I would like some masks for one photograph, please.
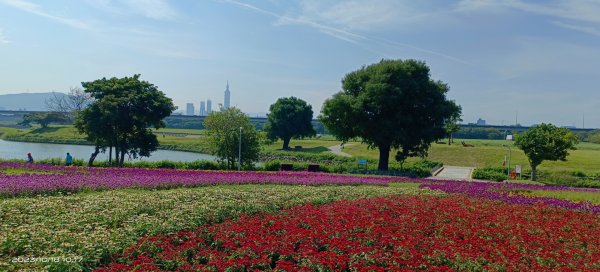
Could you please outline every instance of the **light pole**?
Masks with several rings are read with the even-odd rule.
[[[242,145],[241,147],[242,141],[242,127],[240,127],[239,136],[239,145],[238,162],[238,171],[242,170],[241,169],[241,149]]]
[[[511,147],[507,145],[504,145],[502,146],[508,148],[509,153],[508,154],[508,163],[507,174],[510,178],[510,168],[511,152]]]

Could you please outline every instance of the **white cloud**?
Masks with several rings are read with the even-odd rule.
[[[357,15],[360,2],[355,1],[351,2],[339,2],[341,12],[324,12],[322,16],[316,16],[309,15],[311,11],[317,11],[321,2],[308,1],[304,1],[302,14],[297,16],[287,15],[281,15],[249,4],[234,0],[219,0],[222,2],[230,4],[262,14],[277,18],[275,25],[300,25],[314,28],[320,32],[330,36],[356,45],[364,49],[377,54],[387,56],[387,55],[372,48],[372,45],[380,45],[389,46],[398,49],[410,49],[437,56],[456,62],[463,64],[469,64],[468,62],[449,55],[408,44],[372,37],[358,33],[359,29],[353,30],[361,24],[362,27],[380,25],[378,24],[391,26],[391,16],[382,20],[378,19],[372,20],[366,18],[372,16],[377,17],[377,12],[384,12],[379,8],[373,9],[362,15]],[[389,5],[395,5],[396,1],[378,0],[370,0],[372,5],[378,5],[374,2],[381,2],[385,10],[393,8]],[[346,24],[346,27],[335,25],[337,24]],[[342,17],[341,14],[347,14]],[[366,6],[370,5],[362,4]]]
[[[86,2],[93,7],[108,12],[120,15],[129,15],[134,14],[141,15],[148,18],[159,20],[169,20],[174,19],[178,15],[174,8],[170,5],[168,1],[162,0],[87,0]]]
[[[8,39],[4,36],[3,31],[4,30],[0,29],[0,45],[3,44],[7,44],[9,43]]]
[[[600,50],[593,46],[588,46],[573,44],[566,41],[558,41],[542,38],[529,38],[523,37],[519,39],[515,39],[510,51],[503,54],[497,55],[491,54],[482,60],[486,67],[502,80],[506,80],[527,79],[547,77],[551,78],[558,74],[566,75],[584,75],[597,78],[598,74],[594,65],[600,61]]]
[[[299,17],[308,20],[334,25],[347,29],[362,30],[367,30],[376,27],[388,27],[397,23],[401,20],[411,18],[418,13],[407,5],[403,4],[402,1],[390,0],[366,0],[358,1],[354,0],[348,1],[326,1],[304,0],[302,3],[302,11]]]
[[[457,11],[468,11],[487,10],[489,11],[507,9],[513,9],[543,15],[564,19],[574,20],[593,23],[600,23],[600,1],[590,0],[561,0],[543,1],[538,4],[519,0],[462,0],[457,6]]]
[[[146,17],[154,19],[163,20],[173,19],[177,16],[177,12],[171,7],[167,1],[161,0],[125,0],[127,5],[138,13]]]
[[[570,24],[556,21],[553,24],[560,27],[567,29],[574,30],[585,33],[593,35],[600,36],[600,29],[595,28],[593,27]]]
[[[58,16],[49,13],[43,10],[41,6],[37,4],[22,0],[0,0],[0,3],[4,4],[23,11],[28,12],[35,15],[50,19],[74,28],[83,29],[88,29],[91,27],[86,23],[77,19]]]

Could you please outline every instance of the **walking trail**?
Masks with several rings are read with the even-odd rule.
[[[340,156],[347,157],[351,157],[353,156],[349,154],[342,151],[342,146],[340,145],[335,145],[327,148],[333,153]],[[349,146],[353,144],[351,144],[346,144],[343,146]]]
[[[472,173],[474,169],[474,168],[470,167],[448,166],[444,166],[442,170],[438,172],[435,176],[429,178],[433,179],[456,180],[472,180]]]

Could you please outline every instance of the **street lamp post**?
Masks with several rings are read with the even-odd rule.
[[[508,161],[507,174],[510,178],[510,168],[511,152],[511,147],[506,145],[502,145],[507,148],[508,148],[509,153],[508,154]]]
[[[240,127],[239,136],[239,145],[238,162],[238,171],[242,170],[241,169],[241,152],[242,136],[242,127]]]

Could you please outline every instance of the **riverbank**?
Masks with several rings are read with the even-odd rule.
[[[86,140],[84,135],[79,134],[75,128],[71,126],[51,126],[47,128],[20,129],[5,127],[0,127],[0,138],[7,141],[40,143],[79,145],[94,145]],[[212,153],[212,149],[208,143],[208,141],[204,141],[205,135],[199,134],[173,133],[167,130],[167,133],[156,133],[159,141],[159,145],[158,149],[163,150],[180,151],[207,154]]]

